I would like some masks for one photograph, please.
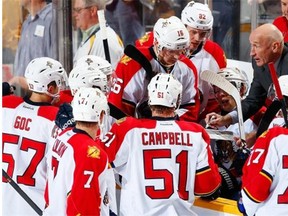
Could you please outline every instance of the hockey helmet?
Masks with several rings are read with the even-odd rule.
[[[158,74],[152,78],[148,86],[149,105],[161,105],[161,106],[178,108],[181,102],[182,96],[182,84],[171,75],[169,74],[164,73],[160,73]]]
[[[79,88],[83,87],[87,87],[98,88],[103,92],[105,93],[108,91],[107,76],[102,72],[98,69],[94,67],[81,65],[79,65],[72,69],[72,70],[69,75],[68,81],[72,95],[75,95]]]
[[[199,2],[190,1],[182,11],[181,15],[181,19],[184,24],[190,27],[197,29],[206,31],[210,31],[212,29],[213,25],[213,17],[211,11],[208,6],[207,4],[197,3]]]
[[[36,58],[31,61],[30,62],[26,68],[25,73],[25,77],[27,81],[29,90],[40,93],[45,93],[52,96],[56,96],[58,94],[59,94],[61,88],[63,88],[66,84],[67,80],[67,76],[66,72],[61,63],[56,60],[53,59],[48,57],[39,57],[41,58]],[[48,91],[48,84],[49,84],[54,81],[59,88],[57,93],[54,95],[51,95]]]
[[[76,121],[95,122],[99,122],[101,113],[103,110],[108,116],[108,110],[109,110],[107,102],[107,98],[102,91],[96,88],[89,88],[83,87],[78,90],[73,99],[71,104],[72,104],[74,120]]]

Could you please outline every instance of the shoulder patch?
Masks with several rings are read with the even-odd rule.
[[[148,40],[149,42],[150,35],[148,34],[146,34],[140,38],[139,41],[140,45],[142,45],[146,43]]]
[[[129,57],[130,56],[124,55],[121,59],[120,63],[127,65],[128,63],[129,62],[133,59]]]
[[[99,149],[95,146],[88,146],[87,153],[87,157],[95,158],[99,159],[100,157],[100,149]]]

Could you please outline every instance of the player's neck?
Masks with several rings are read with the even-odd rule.
[[[76,128],[84,131],[94,140],[95,140],[97,136],[97,132],[99,128],[98,124],[97,123],[93,124],[92,123],[88,125],[80,124],[82,123],[77,122],[76,124]]]
[[[33,102],[40,103],[40,102],[45,103],[51,103],[52,99],[50,95],[49,97],[47,94],[42,93],[38,93],[32,92],[32,93],[29,99]]]
[[[152,111],[152,115],[153,117],[157,117],[168,118],[175,117],[175,113],[173,111],[172,113],[170,112],[171,113],[163,112]]]

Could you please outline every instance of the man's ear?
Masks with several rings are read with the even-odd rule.
[[[56,93],[56,87],[52,85],[48,85],[47,91],[51,94],[52,94],[52,95]]]
[[[279,42],[273,42],[272,45],[272,52],[274,53],[278,53],[281,46]]]
[[[97,15],[98,7],[96,6],[92,6],[91,9],[91,13],[94,15],[99,16]]]

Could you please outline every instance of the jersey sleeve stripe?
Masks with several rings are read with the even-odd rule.
[[[273,179],[273,177],[266,171],[262,169],[260,172],[260,176],[261,175],[267,179],[272,183]]]
[[[197,170],[196,171],[196,175],[200,175],[205,173],[211,171],[211,168],[208,166],[205,167],[201,169]]]
[[[263,201],[261,201],[256,199],[250,194],[246,188],[243,188],[243,190],[249,199],[256,203],[259,203]]]
[[[213,190],[203,193],[199,192],[194,191],[196,192],[193,193],[197,196],[208,196],[214,194],[212,193],[216,193],[214,192],[219,188],[221,184],[220,183],[214,188],[213,189]]]

